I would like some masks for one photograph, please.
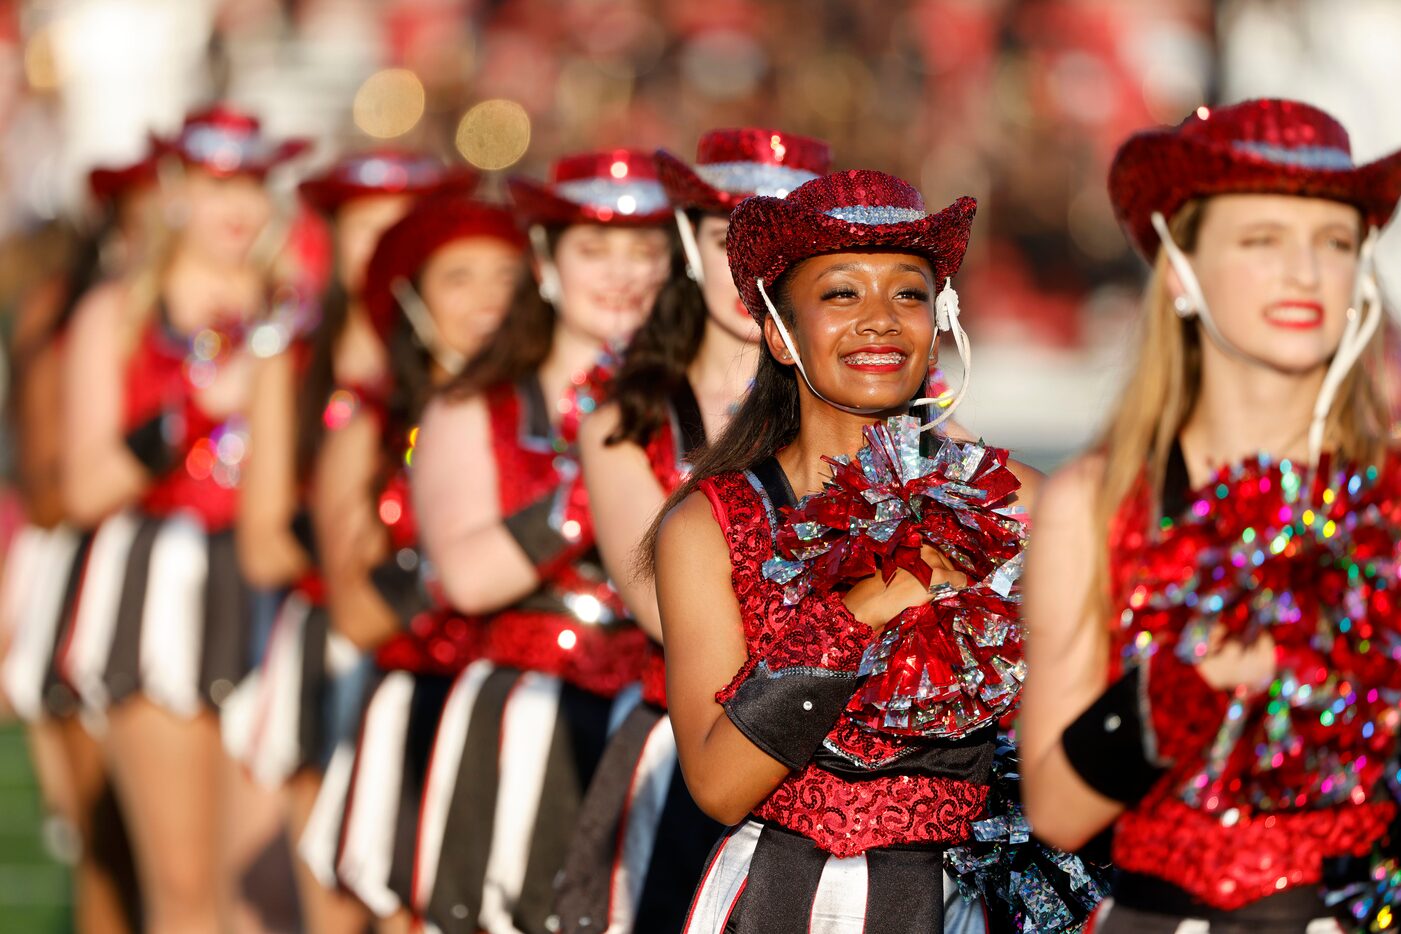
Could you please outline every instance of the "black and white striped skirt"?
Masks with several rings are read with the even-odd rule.
[[[632,932],[678,934],[710,854],[726,828],[703,813],[692,799],[681,773],[670,719],[662,710],[647,704],[637,705],[611,738],[583,804],[556,896],[561,931],[571,934],[628,934]]]
[[[414,906],[429,922],[447,934],[482,930],[492,934],[544,934],[558,930],[560,920],[554,909],[554,885],[573,835],[587,787],[603,755],[609,736],[638,701],[640,692],[634,687],[609,700],[539,672],[523,672],[478,660],[458,677],[444,713],[430,764],[417,851]]]
[[[811,840],[780,827],[751,819],[730,829],[715,848],[696,893],[684,929],[685,934],[973,934],[983,934],[988,928],[982,904],[963,900],[953,880],[944,873],[944,849],[930,846],[876,848],[854,857],[838,858],[819,849]]]
[[[189,511],[156,518],[131,509],[110,517],[97,529],[89,549],[70,632],[60,660],[61,671],[88,708],[100,711],[138,692],[176,715],[191,716],[220,705],[251,669],[252,641],[249,591],[238,569],[232,530],[207,531],[198,515]]]
[[[313,603],[304,592],[293,590],[280,604],[262,660],[222,705],[221,724],[224,743],[229,752],[259,783],[276,788],[304,769],[324,770],[337,743],[354,729],[364,688],[356,688],[352,678],[363,657],[352,643],[331,630],[327,608]],[[342,727],[345,704],[354,705],[351,723]],[[352,699],[342,696],[350,690],[358,695]]]
[[[429,754],[452,682],[451,677],[392,671],[380,673],[365,703],[358,732],[334,752],[300,844],[300,854],[323,887],[344,886],[377,915],[388,917],[411,903],[415,850]]]
[[[19,717],[31,722],[46,716],[65,717],[78,713],[77,696],[61,676],[56,662],[69,628],[86,557],[92,536],[63,525],[48,529],[25,525],[17,534],[6,559],[5,580],[0,595],[0,610],[11,641],[0,672],[0,685]]]

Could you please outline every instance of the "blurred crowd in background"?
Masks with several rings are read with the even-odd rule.
[[[88,179],[93,167],[130,164],[146,155],[153,134],[169,134],[193,108],[223,98],[259,115],[272,137],[310,137],[316,146],[271,176],[281,215],[260,247],[282,281],[316,295],[331,270],[330,241],[322,219],[294,196],[296,184],[343,154],[385,143],[419,149],[487,173],[487,190],[503,198],[507,174],[540,174],[561,153],[612,147],[667,148],[689,159],[701,132],[723,126],[769,126],[829,140],[838,167],[877,168],[914,181],[932,207],[969,193],[980,200],[973,245],[958,283],[979,369],[959,421],[1049,468],[1092,436],[1112,389],[1144,269],[1117,227],[1104,186],[1114,146],[1137,127],[1178,121],[1200,105],[1264,95],[1292,97],[1325,106],[1349,126],[1358,162],[1367,162],[1401,134],[1401,1],[1391,0],[34,0],[0,0],[0,336],[8,337],[16,307],[63,275],[94,216]],[[1401,278],[1401,243],[1394,231],[1380,246],[1383,286]],[[27,898],[0,842],[0,920],[7,900]],[[7,824],[36,822],[28,812],[3,819]]]
[[[1141,271],[1114,223],[1104,188],[1105,168],[1115,142],[1137,126],[1174,122],[1201,103],[1270,93],[1319,102],[1348,123],[1359,159],[1371,158],[1401,127],[1401,101],[1389,91],[1401,77],[1401,4],[1380,0],[609,0],[36,0],[4,4],[0,28],[0,306],[11,306],[34,282],[62,264],[69,228],[84,221],[85,172],[96,164],[130,162],[141,155],[151,131],[169,131],[197,103],[223,96],[259,113],[271,134],[313,136],[319,147],[279,179],[283,191],[340,152],[391,139],[498,172],[539,172],[555,154],[601,146],[665,147],[688,154],[700,132],[716,126],[766,124],[830,140],[839,166],[878,167],[918,182],[931,205],[968,193],[980,198],[977,232],[961,284],[983,367],[964,417],[1048,464],[1091,433]],[[316,230],[289,196],[285,201],[288,254],[314,265]],[[1009,373],[1044,381],[1042,393],[1008,389]]]

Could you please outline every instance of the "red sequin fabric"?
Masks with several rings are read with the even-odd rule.
[[[1401,534],[1401,462],[1393,453],[1380,469],[1352,469],[1323,463],[1315,473],[1261,459],[1230,468],[1186,497],[1186,514],[1156,522],[1143,489],[1127,499],[1110,528],[1111,584],[1116,606],[1111,675],[1130,665],[1148,665],[1151,718],[1159,753],[1171,767],[1155,789],[1116,823],[1113,862],[1122,869],[1162,877],[1209,904],[1232,910],[1289,887],[1318,883],[1324,858],[1363,854],[1383,835],[1397,808],[1382,779],[1400,744],[1401,614],[1395,600],[1397,544]],[[1216,691],[1197,675],[1195,666],[1215,627],[1246,640],[1267,632],[1276,643],[1277,674],[1269,690],[1257,696]]]
[[[554,430],[548,435],[535,434],[528,423],[526,406],[516,386],[498,385],[486,393],[502,516],[508,516],[546,496],[557,495],[555,523],[569,545],[561,557],[542,569],[540,591],[523,602],[490,618],[484,636],[483,655],[498,665],[552,673],[583,689],[609,697],[641,675],[647,637],[627,621],[624,606],[594,560],[593,533],[586,494],[572,446]],[[534,598],[549,601],[562,609],[531,609]]]
[[[927,775],[882,774],[851,781],[811,764],[791,775],[755,810],[755,815],[808,836],[823,849],[838,856],[854,855],[872,848],[917,843],[957,843],[969,838],[972,823],[983,815],[987,786]],[[775,651],[787,657],[824,658],[833,665],[854,669],[873,636],[865,625],[844,623],[834,595],[810,595],[794,605],[785,602],[783,587],[766,579],[761,566],[775,551],[770,506],[748,474],[730,473],[707,479],[699,486],[708,498],[730,548],[733,590],[738,598],[750,662],[717,699],[723,702],[757,661]],[[874,768],[921,747],[925,740],[864,730],[844,715],[824,741],[826,748],[858,768]],[[821,626],[811,625],[817,617],[825,621]]]
[[[190,339],[173,333],[157,318],[147,326],[126,365],[124,429],[133,429],[160,415],[165,415],[167,437],[181,462],[150,485],[139,503],[143,511],[160,517],[179,511],[192,511],[200,515],[206,528],[213,531],[228,529],[236,518],[241,464],[245,454],[247,435],[241,418],[216,419],[203,412],[196,398],[198,387],[212,382],[222,361],[241,336],[236,329],[206,330]]]
[[[650,437],[645,447],[645,453],[652,471],[666,495],[670,495],[683,481],[688,471],[688,467],[678,444],[672,420],[668,419],[660,424]],[[666,674],[663,650],[659,644],[649,640],[642,670],[642,700],[653,706],[666,709]]]
[[[406,628],[389,638],[375,651],[376,663],[382,670],[403,670],[416,673],[454,676],[483,655],[483,623],[480,618],[466,617],[450,608],[432,580],[425,586],[432,605],[408,621]],[[391,554],[404,566],[417,567],[422,558],[419,547],[417,522],[412,502],[407,463],[417,429],[409,429],[394,447],[398,452],[394,467],[382,489],[377,504],[378,517],[388,532]]]

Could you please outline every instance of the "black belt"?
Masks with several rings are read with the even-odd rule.
[[[1314,919],[1337,916],[1335,911],[1325,905],[1319,886],[1299,886],[1266,897],[1234,910],[1226,910],[1202,902],[1181,887],[1158,877],[1119,870],[1115,875],[1112,888],[1114,905],[1142,912],[1182,918],[1200,919],[1209,922],[1276,926],[1298,924],[1301,931]]]

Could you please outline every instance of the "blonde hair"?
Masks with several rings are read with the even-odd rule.
[[[160,304],[166,278],[174,260],[183,232],[182,227],[162,211],[150,221],[148,233],[150,241],[140,263],[125,275],[125,312],[123,317],[122,338],[124,356],[135,349]],[[282,237],[286,232],[275,215],[256,242],[249,261],[265,279],[272,279]],[[170,190],[183,182],[188,169],[174,157],[168,157],[160,163],[159,182],[162,198],[168,198]]]
[[[1144,296],[1144,307],[1138,329],[1137,349],[1127,381],[1095,449],[1103,458],[1103,473],[1097,486],[1095,517],[1098,547],[1095,593],[1100,610],[1109,610],[1109,537],[1112,521],[1126,499],[1144,490],[1150,499],[1146,515],[1150,534],[1162,512],[1160,497],[1168,459],[1177,437],[1196,404],[1201,375],[1201,337],[1198,325],[1177,315],[1167,282],[1169,267],[1165,251],[1159,250]],[[1381,331],[1343,383],[1327,419],[1324,445],[1346,461],[1377,466],[1385,454],[1387,439],[1387,411],[1376,375],[1381,372]],[[1199,199],[1187,203],[1168,224],[1175,242],[1189,253],[1195,249],[1207,200]]]

